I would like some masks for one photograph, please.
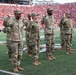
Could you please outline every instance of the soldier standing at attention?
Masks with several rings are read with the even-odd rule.
[[[64,15],[66,16],[62,19],[62,24],[64,32],[63,31],[64,37],[63,36],[64,40],[64,44],[67,54],[72,54],[71,49],[71,39],[73,38],[71,38],[73,31],[73,27],[72,23],[71,14],[72,13],[68,12]]]
[[[31,38],[30,40],[31,32],[31,28],[30,30],[31,26],[31,14],[27,14],[28,20],[24,22],[24,26],[26,26],[26,40],[27,50],[28,56],[32,57],[30,56],[32,56],[31,43],[30,44]]]
[[[61,45],[62,49],[64,49],[64,36],[63,31],[64,33],[62,22],[64,17],[62,17],[58,25],[60,28],[60,33]]]
[[[23,19],[21,17],[21,11],[17,10],[15,10],[14,13],[14,17],[11,17],[9,24],[10,24],[11,31],[12,33],[11,32],[12,36],[11,34],[12,40],[11,38],[12,43],[13,57],[12,61],[13,65],[13,71],[15,72],[19,72],[20,70],[24,70],[24,69],[20,67],[21,57],[22,59],[23,47],[23,40],[22,31],[21,27],[23,26]]]
[[[3,32],[6,33],[6,45],[8,49],[8,56],[10,61],[12,61],[12,54],[13,52],[11,46],[11,29],[9,24],[8,23],[10,19],[11,16],[10,15],[6,15],[8,16],[4,19],[3,24],[4,27]]]
[[[52,53],[54,49],[55,40],[54,35],[54,24],[55,22],[53,14],[52,16],[52,12],[53,10],[49,8],[47,10],[47,15],[44,16],[41,22],[41,23],[45,25],[44,33],[45,35],[46,49],[46,51],[47,59],[50,60],[56,59],[57,58],[53,57]]]
[[[37,21],[37,16],[40,15],[36,13],[32,13],[31,16],[32,17],[31,20],[31,33],[32,35],[30,37],[31,40],[30,41],[32,48],[32,52],[33,64],[36,65],[40,65],[41,64],[38,60],[40,48],[39,49],[40,39],[40,35],[39,30],[40,32],[40,26],[38,22]]]

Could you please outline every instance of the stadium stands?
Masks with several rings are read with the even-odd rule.
[[[46,13],[46,8],[48,8],[48,7],[53,9],[54,11],[53,10],[56,22],[55,25],[56,27],[58,23],[60,18],[61,18],[62,14],[63,16],[65,12],[70,11],[72,14],[73,21],[75,26],[76,22],[76,3],[68,3],[66,4],[53,4],[47,5],[49,4],[45,5],[22,5],[8,4],[0,4],[0,21],[1,19],[0,24],[0,28],[2,24],[1,20],[2,21],[4,18],[4,17],[10,13],[11,13],[12,16],[13,14],[13,10],[18,9],[22,11],[23,13],[22,17],[26,16],[24,17],[26,17],[27,14],[32,12],[36,12],[40,14],[39,21],[41,20],[42,16],[44,16]]]

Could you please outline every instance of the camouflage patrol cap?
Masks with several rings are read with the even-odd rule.
[[[31,15],[32,17],[34,16],[38,16],[40,15],[36,13],[32,13]]]
[[[14,14],[22,14],[22,12],[18,10],[14,10]]]
[[[27,16],[31,17],[31,14],[27,14]]]
[[[71,15],[71,12],[66,12],[66,14]]]
[[[47,8],[47,11],[53,11],[53,9],[51,8]]]

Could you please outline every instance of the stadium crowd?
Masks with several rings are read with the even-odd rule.
[[[42,47],[44,46],[40,47],[41,40],[40,37],[40,24],[42,28],[45,27],[44,30],[44,35],[45,45],[44,43],[46,50],[46,59],[49,60],[54,60],[57,58],[53,56],[53,52],[55,51],[55,43],[56,45],[55,38],[55,31],[54,26],[59,26],[60,28],[60,39],[61,39],[60,43],[61,48],[58,48],[58,50],[61,49],[66,51],[66,54],[71,54],[75,53],[71,51],[72,49],[72,41],[74,30],[73,32],[73,28],[74,22],[72,25],[72,18],[75,23],[75,14],[76,16],[75,11],[76,10],[75,8],[76,6],[75,5],[76,3],[64,4],[56,4],[56,3],[54,4],[37,5],[26,5],[4,4],[0,5],[0,18],[1,22],[4,27],[2,31],[5,33],[6,33],[6,44],[8,51],[8,53],[7,53],[9,61],[11,61],[12,65],[12,68],[13,72],[17,72],[25,70],[26,69],[22,68],[20,64],[21,64],[22,55],[23,55],[24,42],[25,40],[26,42],[27,52],[28,56],[32,58],[32,64],[37,66],[42,64],[41,63],[40,61],[39,63],[39,58],[40,48],[44,48]],[[24,40],[22,39],[24,39],[23,34],[24,26],[26,29],[25,28],[26,32],[26,37],[25,35],[26,39]]]
[[[76,12],[75,14],[76,10],[76,3],[69,3],[65,4],[52,4],[48,5],[50,4],[44,5],[22,5],[8,4],[0,4],[0,27],[3,27],[1,26],[2,24],[1,20],[2,22],[4,18],[4,17],[10,13],[11,13],[11,16],[13,14],[13,10],[17,9],[23,12],[23,13],[22,17],[26,17],[28,13],[29,14],[33,12],[38,12],[36,13],[40,14],[39,20],[41,20],[42,16],[44,16],[46,13],[46,8],[48,8],[48,7],[53,9],[54,11],[54,16],[56,21],[54,22],[56,22],[55,25],[56,27],[57,25],[59,21],[59,20],[63,14],[67,11],[70,11],[72,13],[73,25],[75,25],[76,23]]]

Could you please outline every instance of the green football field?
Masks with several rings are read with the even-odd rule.
[[[26,70],[22,71],[21,71],[17,74],[28,75],[76,75],[76,50],[73,50],[74,54],[68,55],[66,54],[65,50],[56,50],[53,54],[56,58],[56,60],[52,60],[50,61],[46,59],[46,53],[44,52],[45,53],[40,53],[39,58],[39,60],[42,64],[38,66],[34,66],[32,63],[32,58],[28,57],[27,53],[25,52],[23,53],[23,57],[21,62],[21,66]],[[8,59],[8,57],[6,53],[8,50],[5,44],[1,44],[0,47],[0,70],[6,71],[13,72],[12,69],[12,64]],[[56,43],[60,43],[60,36],[59,38],[60,34],[59,29],[56,29],[55,33]],[[73,44],[72,48],[76,48],[76,29],[74,29],[73,40],[72,44],[73,42]],[[0,40],[1,42],[5,41],[5,37],[7,35],[1,32],[0,33]],[[0,71],[0,75],[11,75],[13,74],[8,74]],[[45,43],[44,39],[41,39],[41,44],[45,44]],[[40,35],[43,36],[44,34],[42,30],[41,29]],[[25,37],[25,31],[24,33],[24,39]],[[26,46],[25,42],[24,40],[24,45]]]

